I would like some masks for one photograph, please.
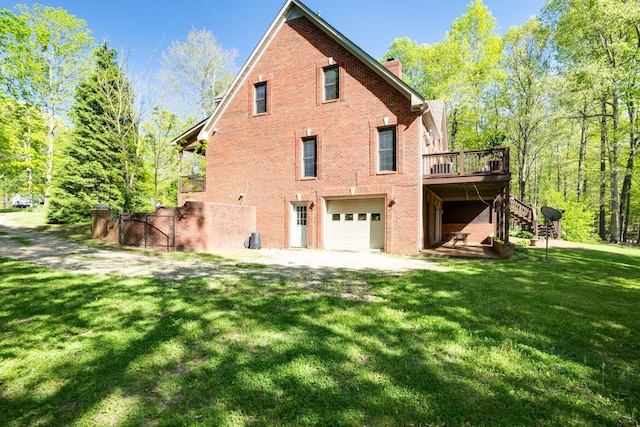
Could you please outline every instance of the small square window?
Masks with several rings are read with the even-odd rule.
[[[358,216],[358,221],[366,221],[367,219],[367,214],[365,213],[359,213]]]
[[[379,213],[372,213],[371,216],[371,221],[381,221],[381,214]]]
[[[345,216],[345,221],[353,221],[354,218],[354,214],[352,213],[346,213]]]
[[[262,114],[266,113],[267,109],[267,83],[265,82],[254,85],[255,101],[255,114]]]
[[[335,214],[332,214],[332,221],[340,221],[341,217],[341,214],[337,213],[333,213]]]
[[[335,100],[339,99],[340,94],[339,81],[339,66],[331,66],[323,69],[324,81],[324,101],[328,101]]]

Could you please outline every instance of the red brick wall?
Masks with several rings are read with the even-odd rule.
[[[109,210],[92,210],[91,214],[92,220],[92,238],[105,240],[111,243],[118,243],[119,236],[118,231],[118,223],[117,219],[111,219],[111,214]]]
[[[175,215],[176,250],[205,252],[216,249],[237,249],[244,248],[244,240],[256,231],[255,207],[214,203],[186,202],[182,208],[163,208],[158,210],[158,214],[167,215]]]
[[[492,208],[481,201],[450,201],[444,203],[443,225],[444,241],[448,240],[447,233],[459,231],[470,233],[467,239],[468,242],[476,244],[483,243],[491,244],[492,239],[489,238],[496,235],[496,228],[494,216]]]
[[[125,245],[137,246],[155,249],[172,250],[174,247],[174,229],[175,219],[173,215],[162,214],[163,213],[141,213],[123,214],[122,218],[120,235],[122,240],[121,243]]]
[[[443,224],[443,230],[444,234],[443,239],[444,242],[448,241],[449,237],[446,233],[459,231],[470,233],[467,239],[468,243],[478,244],[482,243],[487,244],[491,244],[490,236],[495,236],[495,225],[487,223],[488,224],[475,223],[471,224]]]
[[[395,197],[398,203],[386,210],[386,251],[397,253],[416,253],[421,247],[420,117],[419,113],[411,112],[410,101],[375,73],[304,18],[299,18],[286,23],[265,50],[215,126],[216,130],[207,148],[207,196],[197,199],[227,204],[256,206],[256,231],[261,233],[263,247],[289,247],[288,237],[290,202],[300,199],[314,205],[310,212],[308,225],[309,247],[322,248],[323,197],[349,197],[354,187],[356,196],[373,195],[384,197],[387,203]],[[397,155],[398,169],[396,173],[378,174],[375,144],[378,127],[383,127],[386,116],[389,125],[397,125]],[[314,179],[300,179],[300,143],[308,135],[318,137],[318,177]],[[332,63],[340,65],[340,100],[322,103],[322,68]],[[253,116],[253,87],[258,81],[266,81],[268,86],[267,114]]]
[[[175,233],[175,246],[176,250],[205,252],[217,249],[244,249],[244,242],[256,229],[255,207],[201,202],[186,202],[182,208],[159,208],[155,214],[127,214],[123,217],[128,220],[122,222],[122,230],[123,244],[137,246],[145,246],[149,248],[162,248],[173,249],[173,237]],[[114,243],[119,243],[118,219],[109,219],[109,211],[96,211],[92,211],[92,236]],[[145,237],[145,227],[147,227],[147,232]]]

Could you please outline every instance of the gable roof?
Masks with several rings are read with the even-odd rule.
[[[445,145],[446,147],[447,139],[445,105],[444,100],[430,100],[426,101],[428,106],[428,114],[423,115],[423,120],[426,120],[425,124],[430,131],[432,131],[437,139],[444,139]]]
[[[230,101],[242,86],[245,80],[284,23],[295,18],[304,17],[327,34],[331,38],[369,67],[397,90],[410,100],[412,110],[421,111],[428,107],[423,97],[394,74],[352,42],[312,11],[299,0],[287,0],[282,8],[226,92],[208,119],[202,126],[198,126],[199,130],[198,140],[208,140],[210,136],[215,130],[215,126],[219,118],[225,110]]]
[[[171,145],[180,144],[184,146],[189,144],[194,137],[199,134],[208,119],[207,117],[199,122],[193,125],[177,137],[173,139],[170,143]]]

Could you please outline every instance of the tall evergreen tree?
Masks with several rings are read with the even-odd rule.
[[[135,153],[134,144],[137,130],[134,122],[131,89],[121,69],[118,65],[116,51],[108,47],[105,43],[95,50],[95,69],[87,79],[78,86],[71,114],[74,125],[72,139],[62,149],[62,157],[63,165],[57,169],[53,183],[52,196],[48,212],[48,221],[61,223],[76,222],[89,218],[90,211],[95,204],[105,204],[116,210],[130,210],[133,204],[132,187],[128,186],[129,178],[127,172],[135,161],[132,157]]]

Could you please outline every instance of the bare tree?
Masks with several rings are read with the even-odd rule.
[[[180,104],[174,108],[181,117],[193,115],[195,110],[202,119],[212,112],[215,98],[221,94],[229,85],[236,71],[235,60],[237,53],[236,49],[224,51],[210,31],[192,29],[186,42],[173,41],[170,47],[162,55],[162,67],[157,76],[164,85],[169,99]]]

